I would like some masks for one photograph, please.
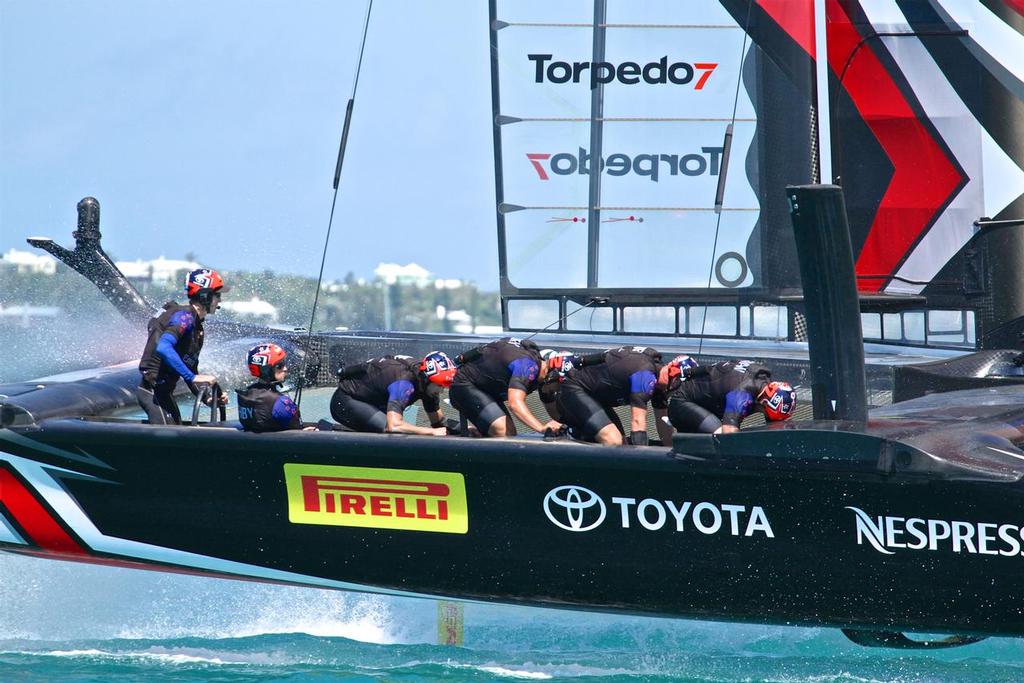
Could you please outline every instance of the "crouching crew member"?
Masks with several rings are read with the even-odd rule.
[[[742,420],[752,412],[762,411],[768,421],[786,420],[792,416],[796,405],[796,393],[788,383],[771,380],[771,370],[765,366],[748,360],[733,360],[693,369],[686,373],[687,377],[669,395],[669,419],[677,431],[691,433],[730,433],[738,431]]]
[[[659,373],[662,369],[661,354],[653,348],[626,346],[605,352],[603,364],[586,365],[571,372],[562,385],[557,401],[559,413],[571,428],[576,438],[605,445],[623,445],[624,429],[613,407],[629,404],[631,408],[630,444],[647,446],[647,403],[653,399],[657,419],[665,414],[664,398],[665,382],[659,380]],[[669,428],[656,421],[659,426],[659,433]]]
[[[471,350],[461,356],[462,362],[456,373],[449,392],[450,403],[484,436],[495,437],[516,436],[512,414],[534,431],[542,433],[549,429],[554,433],[561,429],[562,424],[554,420],[543,422],[534,416],[526,404],[525,397],[536,389],[547,373],[547,365],[542,359],[539,348],[532,341],[504,338]]]
[[[556,402],[562,384],[568,375],[576,366],[578,362],[577,357],[572,351],[555,351],[551,349],[545,349],[541,351],[542,360],[547,366],[547,372],[544,378],[539,382],[537,393],[546,411],[552,420],[562,421]]]
[[[355,431],[380,433],[389,432],[435,436],[444,436],[448,432],[443,425],[444,417],[440,407],[440,397],[443,389],[450,385],[455,372],[455,363],[443,352],[432,352],[421,360],[406,356],[385,356],[348,368],[339,373],[339,383],[331,402],[331,414],[337,422]],[[430,420],[431,427],[422,427],[406,422],[403,415],[405,408],[420,399]]]
[[[199,356],[204,340],[203,322],[206,316],[216,311],[219,306],[222,293],[229,291],[217,271],[206,269],[196,269],[187,274],[185,281],[185,292],[190,302],[185,306],[172,301],[164,305],[164,311],[149,321],[147,342],[139,366],[142,377],[137,393],[138,402],[146,413],[150,424],[181,424],[180,412],[173,396],[179,377],[186,382],[193,394],[199,393],[196,385],[216,383],[216,377],[208,374],[197,374]],[[222,393],[221,402],[226,403],[227,395]]]
[[[286,351],[276,344],[269,343],[259,345],[249,350],[247,360],[249,372],[259,380],[242,391],[237,392],[239,408],[239,419],[245,431],[256,432],[272,432],[303,428],[299,410],[291,398],[280,392],[279,387],[287,379]]]
[[[603,363],[605,354],[603,351],[584,355],[567,350],[557,351],[550,349],[545,349],[540,352],[547,366],[547,375],[539,382],[538,395],[548,414],[552,419],[564,422],[561,418],[557,405],[557,399],[563,383],[573,370],[585,366],[591,366]]]

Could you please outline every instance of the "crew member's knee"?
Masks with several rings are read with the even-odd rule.
[[[490,425],[488,429],[488,437],[500,438],[510,436],[508,423],[506,417],[502,416],[494,420]]]
[[[597,432],[595,439],[596,442],[602,445],[613,446],[621,446],[623,442],[622,434],[614,424],[608,424]]]

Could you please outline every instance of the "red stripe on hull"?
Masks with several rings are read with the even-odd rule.
[[[87,550],[68,534],[36,498],[10,471],[0,468],[0,499],[18,524],[28,536],[28,540],[46,552],[77,557],[88,555]]]

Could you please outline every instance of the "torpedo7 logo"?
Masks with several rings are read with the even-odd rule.
[[[679,154],[639,154],[633,157],[618,152],[600,160],[600,170],[611,176],[623,176],[630,173],[647,178],[652,182],[659,182],[659,177],[667,174],[671,176],[683,175],[692,177],[706,175],[719,176],[723,147],[719,146],[700,147],[701,153]],[[565,153],[525,153],[541,181],[550,180],[549,173],[562,176],[575,174],[590,175],[591,159],[588,149],[578,148],[577,154]]]
[[[693,90],[702,90],[718,64],[706,62],[675,62],[669,63],[667,55],[641,66],[638,62],[627,61],[617,65],[609,62],[582,62],[552,61],[554,54],[527,54],[528,60],[535,63],[535,83],[545,83],[563,84],[568,82],[579,83],[584,80],[588,81],[592,90],[598,85],[610,83],[614,80],[625,85],[639,84],[641,80],[648,84],[668,84],[683,85],[691,83],[697,75]]]

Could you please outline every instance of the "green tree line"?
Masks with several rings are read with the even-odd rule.
[[[453,288],[438,289],[431,284],[421,287],[411,284],[386,284],[378,278],[371,281],[361,281],[350,272],[342,281],[325,283],[320,292],[315,329],[385,329],[386,317],[390,318],[390,329],[435,332],[452,331],[453,323],[437,315],[439,305],[447,311],[464,310],[476,325],[501,325],[498,295],[493,292],[483,292],[472,282]],[[58,264],[56,274],[20,273],[14,268],[0,264],[0,305],[57,306],[71,316],[80,313],[93,316],[117,315],[112,306],[82,277],[62,264]],[[231,288],[225,300],[244,301],[256,297],[278,308],[280,325],[308,326],[316,289],[316,280],[305,276],[282,274],[266,270],[257,272],[243,271],[220,271]],[[172,284],[156,283],[136,283],[136,287],[155,307],[170,299],[185,300],[179,283],[185,278],[182,271]]]

